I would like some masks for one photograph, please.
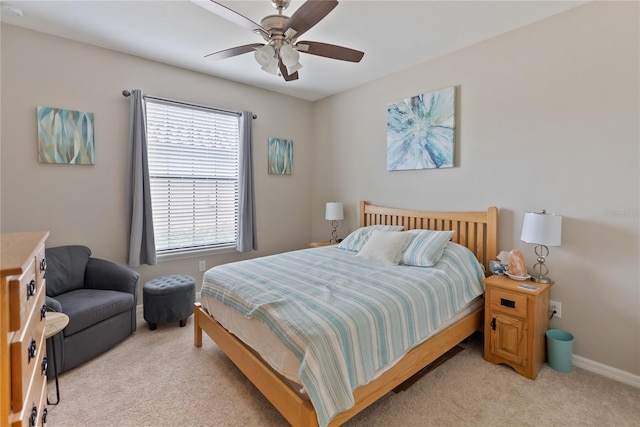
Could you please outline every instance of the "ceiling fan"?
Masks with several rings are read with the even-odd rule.
[[[256,43],[239,46],[212,53],[204,56],[214,60],[219,60],[247,53],[254,52],[254,57],[263,70],[276,75],[280,74],[288,82],[299,78],[298,71],[302,66],[299,62],[299,52],[350,62],[359,62],[365,56],[363,52],[336,45],[312,41],[297,41],[299,37],[314,26],[331,12],[339,3],[335,0],[309,0],[300,6],[291,17],[283,15],[283,11],[289,6],[291,0],[271,0],[273,7],[277,9],[278,14],[265,16],[259,24],[227,7],[213,0],[207,2],[191,0],[195,3],[218,15],[263,37],[266,43]]]

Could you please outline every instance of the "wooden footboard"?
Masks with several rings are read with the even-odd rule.
[[[316,413],[310,401],[302,399],[261,360],[252,353],[243,342],[230,333],[202,308],[200,303],[195,303],[194,342],[196,347],[201,347],[203,330],[288,421],[292,426],[318,426]],[[395,365],[379,377],[354,391],[355,405],[348,410],[338,414],[331,422],[331,426],[341,425],[418,372],[482,327],[484,315],[484,308],[480,307],[467,316],[448,327],[410,351]]]
[[[202,308],[200,303],[195,303],[194,318],[194,343],[196,347],[202,347],[202,331],[204,330],[207,334],[229,358],[287,420],[292,426],[318,426],[316,413],[310,401],[302,399],[285,383],[260,359],[251,352],[242,341],[230,333]]]

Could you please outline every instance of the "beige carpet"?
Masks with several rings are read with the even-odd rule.
[[[286,426],[286,422],[261,394],[257,391],[205,335],[202,349],[193,347],[193,325],[191,317],[187,326],[181,329],[177,324],[160,325],[156,331],[150,331],[140,320],[137,332],[120,345],[82,366],[60,376],[61,404],[49,407],[48,426]],[[640,426],[640,389],[610,380],[575,367],[571,373],[560,373],[544,365],[536,381],[525,379],[506,366],[498,366],[485,362],[482,357],[482,336],[478,334],[469,339],[466,349],[418,381],[409,389],[398,394],[390,393],[346,424],[353,426]],[[49,382],[49,394],[54,398],[54,383]]]

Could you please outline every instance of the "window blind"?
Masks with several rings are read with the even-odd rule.
[[[235,246],[237,233],[239,145],[239,119],[237,115],[197,106],[189,106],[168,101],[146,98],[147,116],[148,158],[156,251],[159,255],[171,253]]]

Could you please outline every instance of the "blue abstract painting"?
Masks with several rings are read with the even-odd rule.
[[[39,106],[37,110],[38,130],[38,158],[40,163],[86,164],[95,165],[94,118],[94,113]]]
[[[415,96],[389,104],[387,108],[387,169],[391,171],[453,167],[454,161],[455,131],[455,88],[451,87],[437,91]]]
[[[291,175],[292,173],[292,167],[293,163],[292,156],[292,146],[293,142],[290,140],[270,137],[268,141],[268,174]]]

